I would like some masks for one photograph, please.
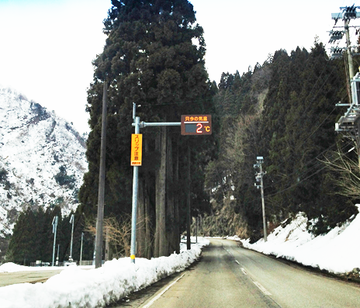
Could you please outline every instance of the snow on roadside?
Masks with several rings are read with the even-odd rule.
[[[327,234],[315,236],[305,229],[308,221],[305,215],[299,213],[286,227],[278,226],[267,238],[267,243],[262,239],[250,245],[249,240],[240,240],[245,248],[255,250],[268,255],[272,255],[294,261],[304,265],[309,266],[337,274],[344,274],[352,271],[356,268],[360,268],[360,247],[359,243],[360,233],[360,213],[350,221],[341,226],[330,230]]]
[[[161,279],[174,273],[182,271],[198,259],[201,254],[201,248],[209,244],[209,240],[198,237],[198,244],[192,244],[191,250],[186,250],[186,246],[182,245],[180,253],[166,257],[154,258],[150,260],[143,258],[137,258],[135,264],[131,263],[130,258],[115,259],[111,261],[106,262],[101,268],[89,270],[83,270],[79,267],[73,266],[66,268],[59,274],[52,277],[44,283],[38,283],[34,284],[26,283],[11,285],[0,288],[0,308],[35,307],[41,308],[58,307],[103,307],[124,297],[132,292],[142,289]],[[0,273],[2,270],[4,264],[0,268]]]

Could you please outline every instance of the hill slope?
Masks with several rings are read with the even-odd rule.
[[[0,89],[0,238],[10,234],[17,217],[17,213],[28,206],[36,208],[40,206],[45,207],[59,205],[67,213],[78,206],[77,193],[82,183],[83,175],[87,170],[87,162],[85,154],[86,148],[84,139],[73,129],[71,124],[62,119],[33,101],[29,101],[23,96],[9,89]]]

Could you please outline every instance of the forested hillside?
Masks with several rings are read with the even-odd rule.
[[[244,74],[223,74],[215,98],[216,108],[221,120],[219,159],[212,161],[207,168],[207,185],[209,189],[216,187],[212,194],[214,199],[212,215],[203,219],[205,233],[237,234],[243,237],[259,238],[262,234],[261,200],[260,193],[253,184],[255,180],[255,171],[253,167],[257,156],[264,156],[263,168],[267,172],[264,177],[266,211],[269,227],[301,211],[305,212],[309,219],[314,219],[310,229],[317,234],[322,233],[344,221],[357,211],[353,204],[354,200],[342,194],[334,179],[339,175],[324,164],[325,160],[334,161],[334,152],[339,150],[340,156],[357,160],[356,155],[347,151],[354,147],[354,141],[336,134],[333,126],[342,110],[334,105],[339,102],[348,102],[344,64],[342,60],[330,61],[322,42],[315,42],[311,50],[297,49],[288,54],[285,50],[278,50],[262,65],[257,65]]]

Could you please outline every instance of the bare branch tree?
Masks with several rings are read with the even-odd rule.
[[[130,246],[131,224],[131,220],[130,216],[125,216],[120,222],[114,217],[109,217],[104,219],[104,226],[103,230],[104,234],[104,239],[106,236],[109,240],[109,243],[113,251],[114,257],[129,256],[130,254]],[[94,235],[96,234],[96,225],[95,221],[91,221],[86,223],[86,231]]]
[[[339,176],[334,179],[336,183],[340,189],[338,193],[343,196],[354,198],[358,199],[360,195],[360,169],[357,160],[352,159],[347,156],[339,150],[332,152],[331,158],[327,157],[322,161],[327,167],[331,171],[335,172]]]

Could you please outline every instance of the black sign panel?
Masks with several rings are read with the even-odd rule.
[[[211,135],[212,133],[211,115],[182,115],[181,118],[181,135]]]

